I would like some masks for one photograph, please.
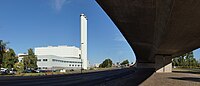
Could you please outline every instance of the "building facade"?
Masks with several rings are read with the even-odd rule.
[[[65,58],[52,55],[41,55],[37,56],[38,60],[37,58],[38,62],[37,60],[38,69],[43,70],[59,70],[64,69],[68,70],[75,69],[81,69],[81,64],[82,66],[81,59],[75,58]]]
[[[41,47],[35,48],[35,54],[37,57],[37,61],[38,69],[45,70],[50,70],[54,69],[52,70],[63,69],[81,69],[82,63],[82,59],[80,57],[80,49],[74,46],[50,46],[46,47]]]
[[[88,69],[89,62],[87,58],[88,58],[87,55],[87,17],[83,14],[81,14],[80,17],[80,23],[81,35],[81,39],[80,48],[73,46],[56,46],[40,47],[36,47],[35,50],[35,54],[37,57],[37,63],[38,69],[44,70],[61,69]],[[23,62],[23,58],[28,54],[18,54],[19,60],[19,62]]]
[[[19,62],[23,62],[23,58],[29,54],[25,53],[19,53],[18,56],[18,60]]]
[[[80,57],[81,52],[80,49],[74,46],[49,46],[47,47],[39,47],[35,48],[35,55],[52,55],[60,57],[64,57],[69,58],[67,57],[74,58],[80,58]]]

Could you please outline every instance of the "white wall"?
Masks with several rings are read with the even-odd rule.
[[[47,47],[39,47],[35,48],[35,55],[53,55],[61,57],[71,57],[80,58],[79,53],[80,55],[80,49],[76,47],[72,46],[49,46]]]
[[[25,56],[29,55],[25,53],[19,53],[18,56],[18,60],[19,62],[23,62],[23,60],[24,56]]]
[[[42,60],[41,61],[37,61],[37,63],[38,67],[43,68],[44,67],[48,67],[46,68],[50,70],[53,69],[80,69],[81,67],[81,59],[73,58],[66,58],[50,55],[39,55],[37,56],[38,60]],[[47,59],[47,61],[43,61],[43,59]],[[69,61],[67,62],[60,62],[62,61]],[[69,63],[71,62],[78,62],[76,63]],[[60,61],[55,61],[55,60],[59,60]],[[54,58],[54,62],[53,60]],[[75,66],[72,66],[73,65]]]

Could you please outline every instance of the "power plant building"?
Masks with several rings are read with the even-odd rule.
[[[88,67],[87,50],[87,17],[83,14],[81,14],[80,17],[80,21],[81,35],[81,39],[80,48],[73,46],[57,46],[39,47],[35,48],[35,54],[37,57],[37,64],[39,69],[43,70],[47,70],[66,69],[87,69]]]

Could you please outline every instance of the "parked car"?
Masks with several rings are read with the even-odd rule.
[[[16,74],[17,72],[18,71],[13,68],[10,69],[8,69],[9,73],[10,74]]]
[[[74,69],[69,70],[72,71],[74,71]]]
[[[16,74],[18,72],[15,70],[9,70],[9,74]]]
[[[24,73],[32,73],[32,70],[27,69],[22,72]]]
[[[4,72],[8,69],[5,68],[1,68],[0,72]]]
[[[9,72],[7,68],[1,68],[0,73],[3,74],[8,74]]]
[[[39,70],[33,70],[37,73],[39,73],[41,71]]]

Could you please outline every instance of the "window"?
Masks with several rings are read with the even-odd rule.
[[[47,59],[43,59],[43,61],[49,61]]]
[[[47,67],[43,67],[43,69],[47,69]]]
[[[52,61],[56,62],[69,63],[80,63],[82,62],[76,61],[68,61],[64,60],[52,59]],[[47,59],[45,60],[44,58],[43,61],[47,61]],[[76,66],[78,65],[73,65]],[[72,66],[72,65],[71,64],[71,66]]]
[[[71,66],[71,64],[68,65]]]
[[[41,61],[41,59],[36,60],[39,61]]]

